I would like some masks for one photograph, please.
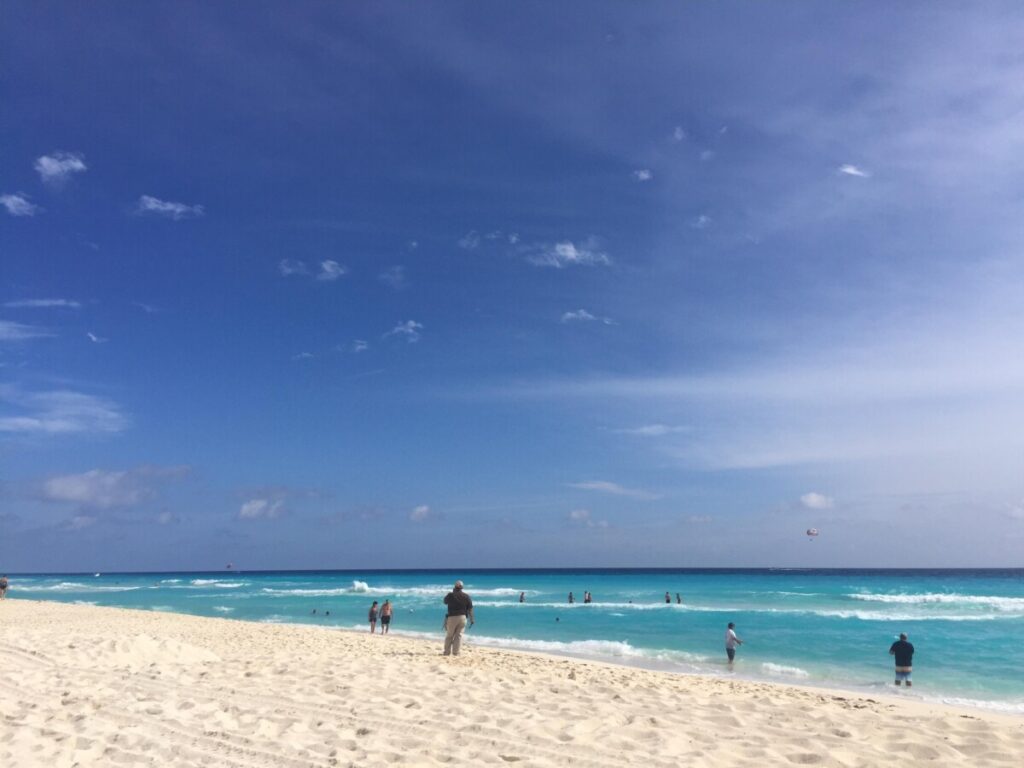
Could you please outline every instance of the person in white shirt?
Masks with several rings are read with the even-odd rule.
[[[741,645],[743,641],[738,637],[734,629],[735,625],[733,622],[729,622],[725,635],[725,645],[730,667],[735,659],[736,646]]]

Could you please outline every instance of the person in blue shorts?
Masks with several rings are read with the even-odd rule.
[[[912,660],[914,652],[914,645],[908,642],[906,633],[900,633],[898,641],[894,642],[890,647],[889,654],[895,657],[895,685],[899,687],[904,680],[907,688],[912,687],[911,675],[912,669]]]

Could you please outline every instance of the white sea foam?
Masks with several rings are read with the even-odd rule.
[[[761,663],[761,668],[764,673],[773,676],[785,677],[790,678],[806,679],[810,677],[810,673],[805,670],[798,667],[783,665],[769,662]]]
[[[171,606],[163,605],[152,605],[149,609],[153,611],[164,612],[175,612],[175,608]]]
[[[167,579],[161,580],[160,584],[161,583],[166,584],[172,584],[179,583],[183,580],[179,579],[174,578],[176,579]]]
[[[982,700],[970,698],[956,697],[925,697],[926,700],[937,701],[949,705],[970,707],[1014,714],[1024,714],[1024,701],[1020,700],[1010,701],[988,700]]]
[[[204,587],[231,588],[237,588],[247,586],[248,582],[239,582],[223,581],[216,579],[195,579],[190,581],[191,586]]]
[[[213,610],[220,612],[230,612],[234,611],[234,608],[226,606],[213,606]]]
[[[142,588],[138,586],[122,586],[110,585],[112,586],[91,584],[88,585],[75,582],[62,582],[55,585],[24,587],[25,591],[79,592],[115,592],[134,591]]]
[[[887,594],[865,593],[854,593],[847,596],[854,600],[895,604],[911,604],[915,605],[940,604],[963,604],[988,606],[1001,611],[1024,611],[1024,597],[993,596],[952,593]]]
[[[260,590],[265,594],[279,596],[337,596],[357,594],[375,597],[379,596],[396,598],[405,597],[422,597],[439,599],[452,589],[450,585],[430,585],[411,587],[400,587],[388,585],[372,585],[363,581],[356,580],[348,587],[322,588],[298,588],[286,589],[267,587]],[[523,590],[509,587],[503,588],[472,590],[471,595],[475,600],[481,597],[517,597]],[[535,591],[525,590],[526,596],[537,595]],[[508,601],[508,605],[519,605],[518,601]]]

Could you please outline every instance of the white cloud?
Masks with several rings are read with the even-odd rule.
[[[43,182],[52,185],[59,185],[65,182],[72,174],[84,172],[88,169],[82,154],[56,151],[50,155],[40,156],[35,162],[34,167]]]
[[[175,524],[180,522],[180,517],[174,513],[166,510],[158,513],[156,520],[158,524],[163,525]]]
[[[520,239],[519,233],[509,233],[507,237],[509,243],[513,245],[517,244]]]
[[[682,126],[675,126],[672,136],[675,142],[680,142],[686,139],[687,135],[685,131]]]
[[[278,265],[279,271],[283,276],[300,275],[304,275],[308,274],[308,268],[304,261],[289,259],[282,259]]]
[[[43,498],[48,501],[74,503],[85,507],[103,509],[135,505],[151,496],[151,490],[139,482],[139,475],[129,471],[103,471],[98,469],[79,474],[54,477],[45,481],[43,488]]]
[[[95,516],[85,515],[76,515],[66,521],[62,527],[68,530],[80,530],[93,525],[97,522],[97,518]]]
[[[709,150],[705,150],[701,152],[699,157],[702,162],[708,162],[714,159],[716,155],[715,151]]]
[[[395,265],[390,267],[378,275],[379,280],[394,289],[398,290],[407,287],[407,281],[405,269],[402,265]]]
[[[851,176],[865,178],[870,177],[870,173],[852,164],[842,164],[837,170],[838,173]]]
[[[810,492],[801,496],[800,500],[805,508],[819,510],[830,509],[834,507],[834,498],[815,492]]]
[[[651,492],[639,489],[630,489],[613,482],[598,480],[593,480],[567,484],[571,487],[583,490],[596,491],[613,495],[621,496],[644,500],[653,500],[662,498],[661,494]]]
[[[44,209],[30,202],[29,197],[23,193],[8,194],[0,195],[0,204],[6,209],[8,214],[14,216],[33,216],[43,211]]]
[[[654,437],[689,431],[687,427],[674,426],[670,426],[662,424],[652,424],[633,428],[625,428],[613,430],[615,433],[647,437]]]
[[[364,351],[369,348],[369,343],[364,340],[357,339],[352,342],[352,351],[355,353],[359,353]]]
[[[654,176],[652,171],[648,169],[640,169],[632,171],[632,176],[636,181],[643,182],[652,180]]]
[[[106,343],[109,339],[97,336],[97,335],[91,332],[87,332],[87,337],[91,342],[99,344]]]
[[[597,319],[594,315],[584,309],[580,309],[575,311],[568,311],[563,314],[561,318],[561,322],[564,323],[579,321],[587,322],[588,321],[593,321]]]
[[[423,522],[432,517],[432,513],[431,508],[427,505],[418,505],[409,513],[409,519],[414,522]]]
[[[15,415],[0,417],[0,432],[54,434],[89,432],[117,432],[127,428],[128,420],[116,403],[94,396],[67,390],[31,393],[24,393],[12,387],[0,387],[0,401],[20,411]]]
[[[156,306],[148,304],[143,302],[137,301],[133,301],[132,305],[137,307],[142,310],[148,314],[154,314],[160,311]]]
[[[469,250],[477,248],[480,244],[481,239],[479,234],[475,230],[468,232],[468,233],[458,240],[459,247]]]
[[[3,306],[13,308],[46,308],[59,307],[72,308],[76,309],[81,307],[81,303],[77,301],[59,298],[52,298],[50,299],[25,299],[6,302]]]
[[[414,320],[410,320],[398,324],[390,331],[383,335],[385,338],[389,336],[402,336],[406,338],[407,342],[414,343],[420,339],[420,331],[425,327],[420,323]]]
[[[325,260],[320,263],[320,271],[315,278],[320,281],[333,281],[339,279],[347,273],[348,269],[337,262],[333,260]]]
[[[284,499],[253,498],[243,503],[237,516],[241,519],[273,519],[279,517],[284,511]]]
[[[538,251],[527,258],[534,265],[558,268],[579,265],[589,266],[600,265],[608,265],[612,262],[607,254],[599,250],[593,240],[590,240],[578,247],[571,241],[558,242],[552,246],[540,246]]]
[[[691,221],[691,226],[696,229],[706,229],[711,225],[712,221],[711,217],[705,214],[702,214]]]
[[[314,358],[314,355],[312,353],[303,351],[297,354],[292,357],[293,361],[305,360]]]
[[[36,338],[52,337],[54,335],[43,328],[11,321],[0,320],[0,342],[7,341],[23,341]]]
[[[590,510],[580,508],[572,510],[568,513],[568,518],[571,522],[591,528],[608,528],[608,522],[604,520],[597,520],[593,519]]]
[[[179,220],[187,218],[199,217],[204,215],[204,209],[202,205],[188,205],[183,203],[166,201],[147,195],[142,195],[139,199],[136,211],[140,214],[153,214],[166,217],[175,220]]]

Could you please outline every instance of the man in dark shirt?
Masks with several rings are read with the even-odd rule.
[[[462,634],[467,625],[467,617],[470,625],[475,623],[472,600],[463,590],[463,581],[456,580],[453,591],[445,595],[444,602],[447,607],[447,613],[445,621],[445,631],[444,656],[460,654]]]
[[[895,656],[895,685],[900,687],[901,681],[906,681],[906,688],[912,687],[911,675],[912,669],[912,660],[914,652],[914,646],[907,641],[907,634],[901,633],[898,640],[892,644],[889,651],[890,655]]]

